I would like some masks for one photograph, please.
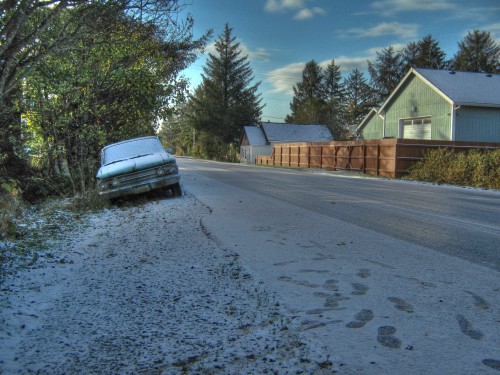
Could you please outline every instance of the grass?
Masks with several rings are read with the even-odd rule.
[[[86,195],[70,198],[49,198],[39,204],[30,205],[22,201],[17,191],[5,188],[0,191],[0,280],[5,274],[14,272],[21,268],[31,267],[41,260],[52,263],[64,263],[65,259],[53,254],[52,250],[54,238],[65,239],[61,234],[68,233],[73,228],[81,223],[86,212],[98,210],[109,206],[109,202],[100,199],[95,191],[89,191]]]

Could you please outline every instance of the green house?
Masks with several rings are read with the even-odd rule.
[[[412,68],[402,80],[382,106],[378,109],[372,109],[357,128],[357,132],[365,139],[379,139],[389,137],[408,139],[485,142],[500,142],[500,75],[478,73]]]

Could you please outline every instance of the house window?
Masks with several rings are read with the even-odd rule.
[[[432,136],[431,130],[432,124],[431,117],[422,117],[420,118],[416,118],[400,120],[400,133],[404,139],[416,139],[431,140]]]

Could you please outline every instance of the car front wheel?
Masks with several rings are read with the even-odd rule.
[[[180,186],[180,183],[176,183],[170,186],[170,188],[172,193],[174,197],[178,197],[182,196],[182,190]]]

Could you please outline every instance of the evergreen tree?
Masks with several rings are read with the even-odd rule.
[[[489,32],[474,30],[473,32],[469,32],[466,37],[462,41],[458,43],[459,50],[455,56],[452,65],[453,69],[464,71],[498,73],[500,72],[500,46],[494,41]]]
[[[314,60],[310,60],[306,65],[302,73],[302,81],[297,83],[293,88],[294,96],[290,105],[291,114],[286,116],[285,122],[289,123],[320,124],[322,119],[321,117],[324,104],[324,96],[323,73],[321,67]]]
[[[412,67],[417,68],[443,69],[445,65],[445,54],[440,47],[438,42],[429,34],[420,41],[409,43],[403,52],[403,56],[407,65],[406,72]]]
[[[372,86],[376,89],[377,99],[380,104],[386,99],[399,83],[406,73],[402,53],[396,52],[392,46],[377,53],[376,61],[372,63],[373,62],[368,61],[368,70],[371,77]]]
[[[324,77],[324,94],[327,100],[331,101],[336,100],[340,102],[344,100],[346,90],[342,81],[341,70],[340,66],[336,65],[334,58],[332,60],[325,70]]]
[[[335,140],[340,140],[344,138],[347,130],[345,122],[345,99],[346,91],[342,79],[340,66],[336,65],[333,59],[332,60],[325,70],[324,76],[323,91],[325,102],[325,108],[323,113],[324,119],[323,123],[329,127],[333,134]]]
[[[202,82],[190,99],[188,115],[193,126],[207,135],[206,139],[212,138],[210,142],[212,150],[205,155],[210,158],[219,157],[214,150],[215,145],[219,145],[221,149],[230,144],[238,144],[241,133],[244,125],[259,123],[262,111],[261,98],[257,91],[261,82],[253,84],[253,72],[249,64],[248,56],[241,56],[240,44],[232,34],[232,29],[227,23],[223,32],[215,43],[216,54],[210,53],[206,64],[203,68]]]
[[[369,111],[373,107],[376,105],[374,91],[372,87],[368,84],[366,79],[363,74],[358,69],[354,69],[350,74],[345,81],[346,93],[346,121],[348,125],[359,124]]]

